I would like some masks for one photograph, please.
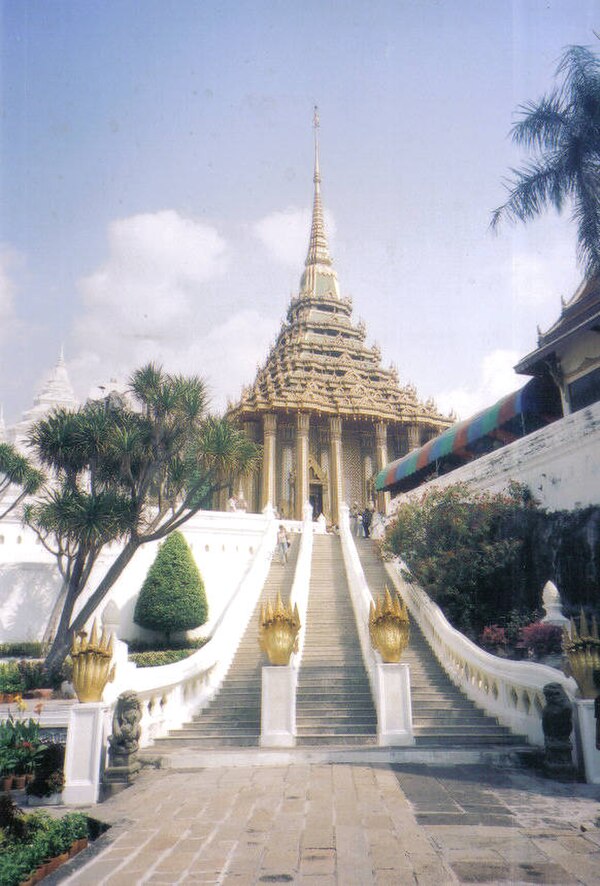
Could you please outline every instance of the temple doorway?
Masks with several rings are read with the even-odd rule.
[[[313,510],[313,519],[316,520],[323,511],[323,488],[322,484],[311,483],[309,487],[309,501]]]

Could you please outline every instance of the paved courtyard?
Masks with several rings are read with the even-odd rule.
[[[135,786],[90,811],[112,826],[86,860],[80,857],[58,872],[53,881],[88,886],[131,886],[135,884],[218,884],[242,886],[291,883],[315,886],[390,886],[400,884],[503,883],[600,884],[600,786],[553,783],[526,771],[479,766],[435,767],[420,765],[369,764],[297,764],[282,766],[247,766],[189,771],[145,771]]]

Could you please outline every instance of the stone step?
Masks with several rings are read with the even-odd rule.
[[[259,734],[243,735],[234,734],[230,735],[223,734],[215,737],[205,737],[199,736],[194,738],[193,743],[194,747],[212,748],[227,747],[257,747],[259,744]],[[190,741],[188,738],[179,740],[175,734],[163,739],[158,739],[155,743],[156,750],[164,750],[175,749],[188,746]]]
[[[341,747],[367,745],[377,745],[377,740],[376,735],[362,735],[353,733],[331,735],[315,734],[306,734],[298,737],[297,744],[301,747],[320,746],[324,745],[329,746],[337,746]]]

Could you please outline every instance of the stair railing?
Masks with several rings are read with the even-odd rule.
[[[308,607],[310,581],[312,564],[313,540],[313,507],[307,502],[303,509],[302,533],[294,578],[290,595],[290,602],[292,607],[297,606],[300,618],[301,627],[298,637],[298,651],[292,655],[291,663],[295,670],[299,671],[306,635],[306,623]]]
[[[290,597],[291,608],[297,606],[301,627],[298,637],[298,651],[293,653],[287,666],[263,666],[261,684],[261,730],[260,743],[262,747],[290,747],[295,744],[296,730],[296,695],[299,671],[306,634],[306,623],[312,562],[313,538],[312,506],[307,502],[303,509],[302,533]]]
[[[369,630],[370,607],[373,600],[350,528],[349,508],[345,503],[340,506],[340,537],[347,579],[357,627],[363,660],[368,676],[377,717],[378,743],[383,746],[402,746],[414,744],[409,671],[407,664],[383,664],[380,654],[372,648]]]
[[[237,588],[215,626],[209,642],[195,653],[182,661],[152,668],[138,668],[131,662],[117,668],[117,682],[111,695],[115,696],[126,689],[133,689],[142,701],[141,747],[149,746],[155,739],[165,735],[171,730],[179,728],[213,699],[226,675],[245,629],[253,612],[270,568],[278,525],[271,510],[266,516],[266,525],[256,552]]]
[[[420,586],[406,580],[402,574],[403,564],[397,559],[386,564],[387,571],[398,592],[408,607],[410,613],[418,624],[433,652],[453,683],[479,707],[515,733],[525,735],[531,744],[544,746],[541,716],[545,702],[542,688],[549,682],[560,683],[572,700],[577,688],[575,681],[557,669],[534,662],[505,660],[486,652],[450,625],[443,613]]]

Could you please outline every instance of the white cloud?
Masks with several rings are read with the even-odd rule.
[[[460,419],[466,419],[483,409],[492,405],[503,396],[522,387],[526,380],[515,373],[513,367],[518,361],[520,356],[518,352],[504,349],[496,349],[485,356],[481,364],[479,377],[474,384],[438,393],[435,398],[436,403],[439,409],[446,414],[453,410]]]
[[[216,230],[204,223],[183,217],[171,210],[123,219],[112,223],[109,229],[109,255],[104,265],[79,283],[84,309],[75,326],[76,355],[69,363],[71,376],[81,395],[86,396],[90,389],[113,378],[121,381],[127,378],[133,369],[149,361],[160,362],[167,371],[199,374],[208,380],[214,408],[223,408],[227,395],[236,397],[242,384],[252,378],[257,361],[262,359],[273,332],[272,323],[253,310],[239,310],[219,322],[224,313],[214,286],[228,265],[228,246]]]
[[[301,209],[292,207],[281,211],[274,211],[251,225],[251,230],[254,235],[263,245],[272,258],[295,269],[301,268],[306,255],[311,225],[311,210],[307,208]],[[325,210],[325,226],[330,241],[335,236],[336,228],[334,216]]]

